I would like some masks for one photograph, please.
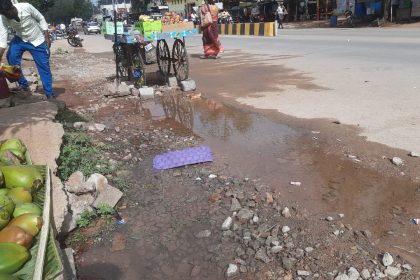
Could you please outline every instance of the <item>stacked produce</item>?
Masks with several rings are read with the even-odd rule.
[[[139,21],[142,22],[149,22],[154,21],[150,16],[144,15],[140,15],[139,17]]]
[[[179,15],[175,12],[166,12],[162,19],[162,24],[164,25],[168,25],[173,24],[180,23],[184,21],[183,17]]]
[[[14,279],[10,274],[17,272],[31,257],[28,249],[31,248],[33,240],[38,234],[42,226],[42,210],[40,206],[32,202],[32,197],[40,190],[44,183],[44,178],[35,166],[27,165],[22,165],[25,161],[26,146],[18,139],[10,139],[1,143],[0,150],[0,256],[0,276],[6,275],[6,279]]]

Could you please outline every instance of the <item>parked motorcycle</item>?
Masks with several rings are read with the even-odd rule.
[[[344,17],[345,15],[347,25],[348,25],[353,28],[355,26],[354,23],[354,18],[353,14],[351,10],[346,10],[344,13]]]
[[[74,47],[83,47],[82,43],[83,39],[81,39],[79,35],[77,30],[75,28],[69,27],[67,31],[67,36],[68,36],[67,40],[70,45]]]

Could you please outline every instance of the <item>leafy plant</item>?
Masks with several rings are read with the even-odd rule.
[[[72,123],[77,122],[86,122],[87,120],[87,119],[68,109],[64,108],[65,109],[59,109],[56,116],[56,120],[61,123],[64,124]]]
[[[102,156],[102,150],[94,144],[90,136],[84,133],[69,132],[64,134],[62,149],[58,160],[58,175],[63,180],[67,180],[72,173],[79,170],[85,175],[88,176],[94,173],[109,174],[111,171],[109,164]]]
[[[120,190],[120,191],[124,192],[130,188],[130,184],[127,178],[128,177],[124,177],[120,176],[121,177],[113,177],[111,181],[112,181],[112,185]]]
[[[114,216],[115,212],[113,208],[109,205],[104,203],[99,203],[101,204],[98,204],[96,212],[98,216],[100,216],[107,224],[111,223],[112,217]]]
[[[77,224],[78,226],[83,228],[89,226],[93,220],[93,219],[97,217],[96,213],[93,211],[85,211],[83,212],[82,212],[78,221],[77,220]]]

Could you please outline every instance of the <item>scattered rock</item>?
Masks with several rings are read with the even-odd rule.
[[[85,188],[91,188],[99,192],[102,192],[106,190],[108,186],[108,181],[106,177],[101,174],[97,173],[94,173],[89,177],[85,183]]]
[[[256,215],[252,218],[252,222],[255,224],[258,223],[259,219],[260,218]]]
[[[85,122],[74,122],[73,125],[74,128],[77,129],[86,129],[87,123]]]
[[[401,269],[396,267],[390,266],[389,266],[385,269],[384,274],[391,279],[394,279],[398,277],[401,273]]]
[[[213,203],[217,202],[221,200],[221,195],[218,193],[214,193],[209,197],[209,201]]]
[[[288,270],[292,269],[294,265],[297,261],[295,258],[283,257],[282,260],[282,265],[284,269]]]
[[[178,85],[178,81],[176,77],[172,76],[168,78],[168,86],[171,87],[177,87]]]
[[[282,233],[286,233],[290,231],[290,228],[287,226],[283,226],[282,229]]]
[[[180,82],[181,88],[182,91],[186,92],[191,91],[195,91],[196,89],[196,83],[195,81],[191,79],[188,79]]]
[[[402,265],[403,268],[409,271],[412,270],[412,269],[411,265],[407,264]]]
[[[119,133],[120,131],[120,127],[117,126],[114,128],[115,132]]]
[[[412,150],[412,153],[411,151],[409,155],[412,157],[420,157],[420,153],[414,152]]]
[[[237,216],[238,220],[242,223],[245,223],[253,217],[253,214],[249,209],[243,208],[238,212]]]
[[[179,171],[174,171],[173,173],[173,177],[178,177],[182,176],[182,173]]]
[[[281,250],[282,252],[283,247],[281,246],[274,246],[270,249],[271,251],[271,253],[276,254],[280,252]]]
[[[127,154],[125,157],[121,158],[125,161],[128,161],[132,159],[133,157],[131,153]]]
[[[105,204],[111,206],[113,209],[115,206],[121,198],[123,194],[121,191],[109,185],[108,185],[104,191],[100,192],[99,193],[98,197],[97,197],[92,205],[96,208],[101,204]]]
[[[297,275],[300,276],[307,276],[311,275],[311,272],[303,270],[297,270]]]
[[[338,236],[340,233],[340,231],[338,230],[336,230],[332,233],[336,236]]]
[[[272,194],[268,192],[266,194],[266,200],[267,204],[272,204],[274,200]]]
[[[305,252],[310,253],[315,249],[312,247],[306,247],[305,250]]]
[[[89,193],[95,191],[95,186],[91,186],[87,184],[85,184],[84,180],[84,176],[82,172],[78,171],[77,171],[70,175],[70,176],[67,181],[64,185],[66,191],[71,193],[78,194],[82,194]]]
[[[362,270],[360,274],[361,278],[365,280],[369,279],[371,276],[371,275],[368,269],[367,270],[366,268]]]
[[[401,158],[397,157],[393,157],[392,159],[392,163],[397,166],[401,166],[403,164],[403,160]]]
[[[89,124],[87,125],[87,129],[88,131],[97,132],[101,132],[105,130],[106,126],[104,124],[94,123],[93,124]]]
[[[228,268],[227,269],[226,274],[225,274],[227,278],[230,278],[235,276],[239,273],[238,268],[239,267],[235,264],[229,264]]]
[[[351,267],[347,270],[349,271],[347,273],[349,280],[358,280],[360,275],[360,274],[357,269],[353,268],[355,267]]]
[[[214,179],[217,178],[217,175],[213,174],[211,174],[207,177],[210,179]]]
[[[372,233],[368,230],[364,230],[363,232],[362,230],[363,235],[367,238],[370,239],[372,237]]]
[[[382,262],[385,267],[386,267],[390,266],[393,262],[394,261],[392,255],[387,252],[383,255]]]
[[[242,265],[240,267],[240,272],[243,273],[247,273],[248,271],[246,266]]]
[[[153,98],[154,96],[154,89],[155,88],[151,87],[144,86],[139,89],[139,93],[140,97],[144,99]]]
[[[338,218],[344,218],[345,215],[341,213],[337,215],[340,217]]]
[[[230,211],[234,212],[232,211],[237,211],[241,209],[242,208],[240,203],[237,198],[233,197],[235,198],[232,198],[232,200],[230,210]]]
[[[338,276],[333,279],[335,280],[349,280],[349,277],[345,274],[342,274],[338,275]]]
[[[300,182],[295,181],[291,181],[290,184],[290,185],[297,186],[301,186],[302,183]]]
[[[211,236],[211,231],[209,230],[205,230],[201,231],[195,235],[198,238],[207,238]]]
[[[229,230],[231,226],[233,221],[231,217],[227,217],[223,223],[222,226],[222,230],[227,231],[225,230]]]
[[[285,207],[282,211],[282,216],[286,217],[287,218],[291,217],[291,215],[290,211],[288,207]]]
[[[327,221],[333,221],[334,220],[333,217],[329,216],[325,218]]]
[[[268,263],[272,260],[267,256],[265,247],[262,248],[258,249],[258,251],[256,253],[254,258],[258,260],[265,262],[263,263]]]

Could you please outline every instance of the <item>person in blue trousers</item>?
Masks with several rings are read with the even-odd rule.
[[[17,65],[21,66],[22,54],[27,51],[31,54],[34,60],[40,76],[45,93],[47,98],[56,98],[52,86],[52,75],[49,61],[51,44],[48,31],[48,25],[43,15],[29,3],[18,3],[14,4],[9,0],[0,0],[0,62],[7,47],[7,41],[8,27],[12,28],[16,31],[16,35],[11,41],[7,54],[7,58],[9,65]],[[29,84],[24,76],[18,82],[22,90],[29,90]]]

